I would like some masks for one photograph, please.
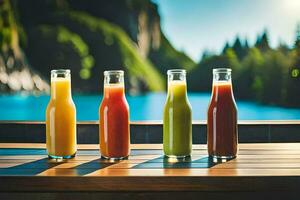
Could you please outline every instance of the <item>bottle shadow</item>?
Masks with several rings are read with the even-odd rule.
[[[54,162],[48,159],[49,158],[44,158],[42,159],[41,159],[26,163],[11,167],[4,168],[0,168],[0,175],[4,175],[2,176],[9,175],[7,176],[11,175],[30,176],[40,174],[46,170],[50,169],[59,165],[63,163],[61,162]]]
[[[134,166],[133,168],[138,169],[179,169],[200,168],[210,168],[216,165],[229,161],[229,160],[224,161],[224,159],[222,162],[216,161],[212,158],[208,156],[202,157],[198,159],[192,159],[192,157],[180,158],[182,159],[174,158],[170,158],[165,156],[161,156],[161,157],[156,158],[139,164]]]
[[[76,175],[82,176],[85,175],[92,173],[100,169],[103,169],[112,165],[118,163],[118,161],[111,162],[105,159],[101,158],[99,158],[85,163],[72,168],[70,169],[75,170]]]

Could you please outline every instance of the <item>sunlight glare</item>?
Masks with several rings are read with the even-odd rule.
[[[295,11],[298,10],[299,12],[300,4],[300,0],[285,0],[283,1],[282,1],[287,9],[291,11]]]

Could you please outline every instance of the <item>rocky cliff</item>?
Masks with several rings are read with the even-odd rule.
[[[137,93],[145,91],[162,91],[165,87],[165,73],[168,68],[182,68],[191,69],[196,64],[184,54],[174,49],[161,30],[160,21],[157,5],[148,0],[107,0],[103,1],[93,0],[59,0],[55,1],[21,0],[8,1],[4,0],[0,6],[2,10],[7,4],[12,8],[6,12],[11,15],[10,20],[18,26],[15,37],[21,41],[15,42],[23,56],[20,68],[13,66],[10,72],[20,72],[18,80],[32,80],[31,84],[35,87],[12,87],[3,79],[4,75],[0,75],[0,81],[2,82],[1,91],[15,91],[26,90],[33,91],[37,90],[48,91],[49,74],[51,69],[58,68],[70,68],[72,72],[73,89],[77,92],[86,92],[99,93],[102,89],[103,71],[110,69],[125,69],[127,90],[131,93]],[[12,49],[11,43],[6,41],[7,45]],[[0,58],[0,69],[4,68]],[[2,47],[1,55],[6,54]],[[1,13],[3,21],[6,15]],[[12,57],[14,62],[19,59]],[[12,25],[8,30],[13,30]],[[2,62],[7,64],[7,59]],[[6,32],[1,29],[1,33]]]
[[[17,92],[21,91],[29,93],[36,92],[49,92],[49,85],[36,70],[32,69],[28,63],[26,57],[19,44],[19,36],[18,31],[22,32],[20,27],[16,22],[15,18],[13,14],[13,10],[9,1],[0,1],[0,49],[1,47],[0,56],[0,91],[6,93]]]

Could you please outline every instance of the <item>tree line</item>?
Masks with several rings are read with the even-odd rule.
[[[254,45],[250,46],[247,40],[242,40],[237,36],[233,44],[226,43],[221,54],[213,54],[208,52],[204,52],[201,61],[195,68],[195,70],[189,72],[189,87],[190,91],[210,91],[212,82],[212,69],[215,68],[227,67],[233,69],[233,80],[234,94],[237,99],[242,99],[254,101],[265,104],[286,106],[289,107],[300,107],[300,23],[296,30],[296,38],[293,47],[288,47],[286,44],[282,43],[276,48],[270,48],[269,39],[267,30],[257,37],[257,41]]]

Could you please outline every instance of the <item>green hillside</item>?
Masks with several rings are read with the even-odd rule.
[[[87,27],[90,31],[94,32],[98,32],[105,36],[104,41],[106,45],[110,45],[115,42],[119,46],[122,59],[122,63],[125,68],[128,72],[131,77],[135,77],[139,79],[143,79],[151,91],[159,91],[163,90],[164,86],[164,82],[162,77],[149,60],[142,58],[137,51],[137,50],[130,38],[128,36],[121,28],[114,24],[110,23],[105,20],[93,17],[83,12],[75,11],[71,11],[69,15],[71,19]]]

